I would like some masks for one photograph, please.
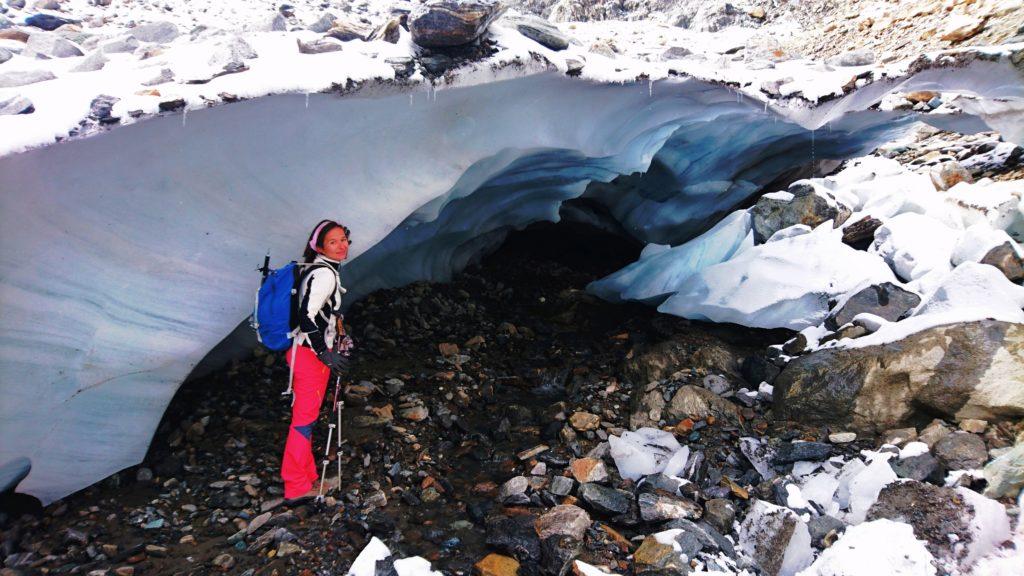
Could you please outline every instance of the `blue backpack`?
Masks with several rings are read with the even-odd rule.
[[[318,267],[328,267],[322,264],[317,265],[301,264],[293,261],[278,269],[269,270],[269,255],[261,269],[265,276],[257,292],[255,307],[251,324],[256,331],[259,342],[272,351],[282,351],[291,347],[298,323],[298,291],[299,283],[304,273]]]

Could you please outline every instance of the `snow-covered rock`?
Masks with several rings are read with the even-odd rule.
[[[794,511],[760,500],[754,500],[748,509],[747,514],[739,528],[739,549],[755,561],[764,573],[771,576],[792,576],[810,565],[813,560],[810,535],[806,524]]]
[[[913,212],[905,212],[891,218],[875,232],[875,240],[871,250],[881,256],[903,280],[914,280],[931,271],[947,272],[952,268],[951,261],[953,252],[959,238],[960,232],[929,216]]]

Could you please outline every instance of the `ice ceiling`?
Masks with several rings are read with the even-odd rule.
[[[450,90],[357,97],[281,95],[146,121],[97,136],[0,158],[0,299],[0,387],[0,464],[27,455],[34,467],[20,489],[49,502],[141,460],[167,404],[191,369],[250,313],[262,258],[269,249],[274,266],[296,257],[309,228],[323,216],[339,219],[352,227],[354,259],[342,270],[351,300],[376,289],[424,279],[445,280],[513,230],[541,220],[557,220],[562,202],[581,197],[603,207],[627,233],[644,242],[678,244],[701,232],[766,185],[806,169],[813,161],[844,158],[865,152],[905,130],[914,118],[866,109],[871,99],[855,106],[839,101],[815,119],[813,132],[723,87],[685,78],[620,85],[584,83],[550,73]]]

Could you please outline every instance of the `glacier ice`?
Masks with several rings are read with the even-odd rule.
[[[869,110],[870,93],[826,103],[832,129],[816,134],[720,86],[687,78],[670,78],[653,83],[599,84],[576,81],[551,73],[450,89],[426,102],[399,92],[347,97],[276,95],[189,113],[187,124],[178,115],[154,118],[91,137],[0,157],[0,296],[4,304],[0,333],[4,402],[0,404],[0,463],[28,456],[33,469],[20,488],[49,502],[141,460],[166,406],[192,368],[248,315],[258,275],[252,272],[268,249],[276,266],[296,255],[310,224],[327,215],[346,222],[354,232],[353,260],[342,269],[350,301],[375,289],[421,280],[445,280],[514,230],[542,220],[557,221],[565,201],[581,197],[606,209],[626,232],[642,242],[678,245],[703,232],[758,189],[802,172],[811,160],[812,138],[817,160],[853,156],[905,130],[913,119]],[[812,302],[815,309],[781,325],[813,323],[830,288],[794,296],[797,304]],[[756,250],[742,248],[740,216],[731,221],[732,259],[703,269],[705,275]],[[690,253],[691,266],[703,266],[718,258],[718,247]],[[777,249],[813,242],[818,231],[770,243]],[[781,322],[786,311],[762,305],[765,323]],[[629,290],[656,296],[641,286],[639,279]]]
[[[806,569],[799,572],[799,576],[873,576],[879,574],[887,574],[895,576],[931,576],[936,574],[932,556],[922,541],[917,539],[910,525],[886,519],[880,519],[850,527]]]

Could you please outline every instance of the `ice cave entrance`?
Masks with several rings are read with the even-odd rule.
[[[694,237],[761,190],[807,174],[819,165],[864,153],[906,128],[913,119],[875,110],[822,109],[815,132],[723,85],[681,78],[623,84],[592,84],[553,74],[539,75],[433,92],[383,92],[348,95],[275,95],[190,113],[159,117],[95,136],[0,158],[0,248],[5,308],[0,324],[5,399],[0,408],[0,463],[27,456],[33,470],[20,488],[49,502],[141,461],[169,400],[192,369],[250,314],[257,267],[269,249],[275,265],[295,257],[309,226],[322,217],[334,217],[350,225],[355,243],[344,273],[351,301],[374,290],[421,280],[443,281],[502,242],[509,232],[537,222],[569,220],[615,233],[637,244],[675,245]],[[48,266],[21,266],[26,258]]]

